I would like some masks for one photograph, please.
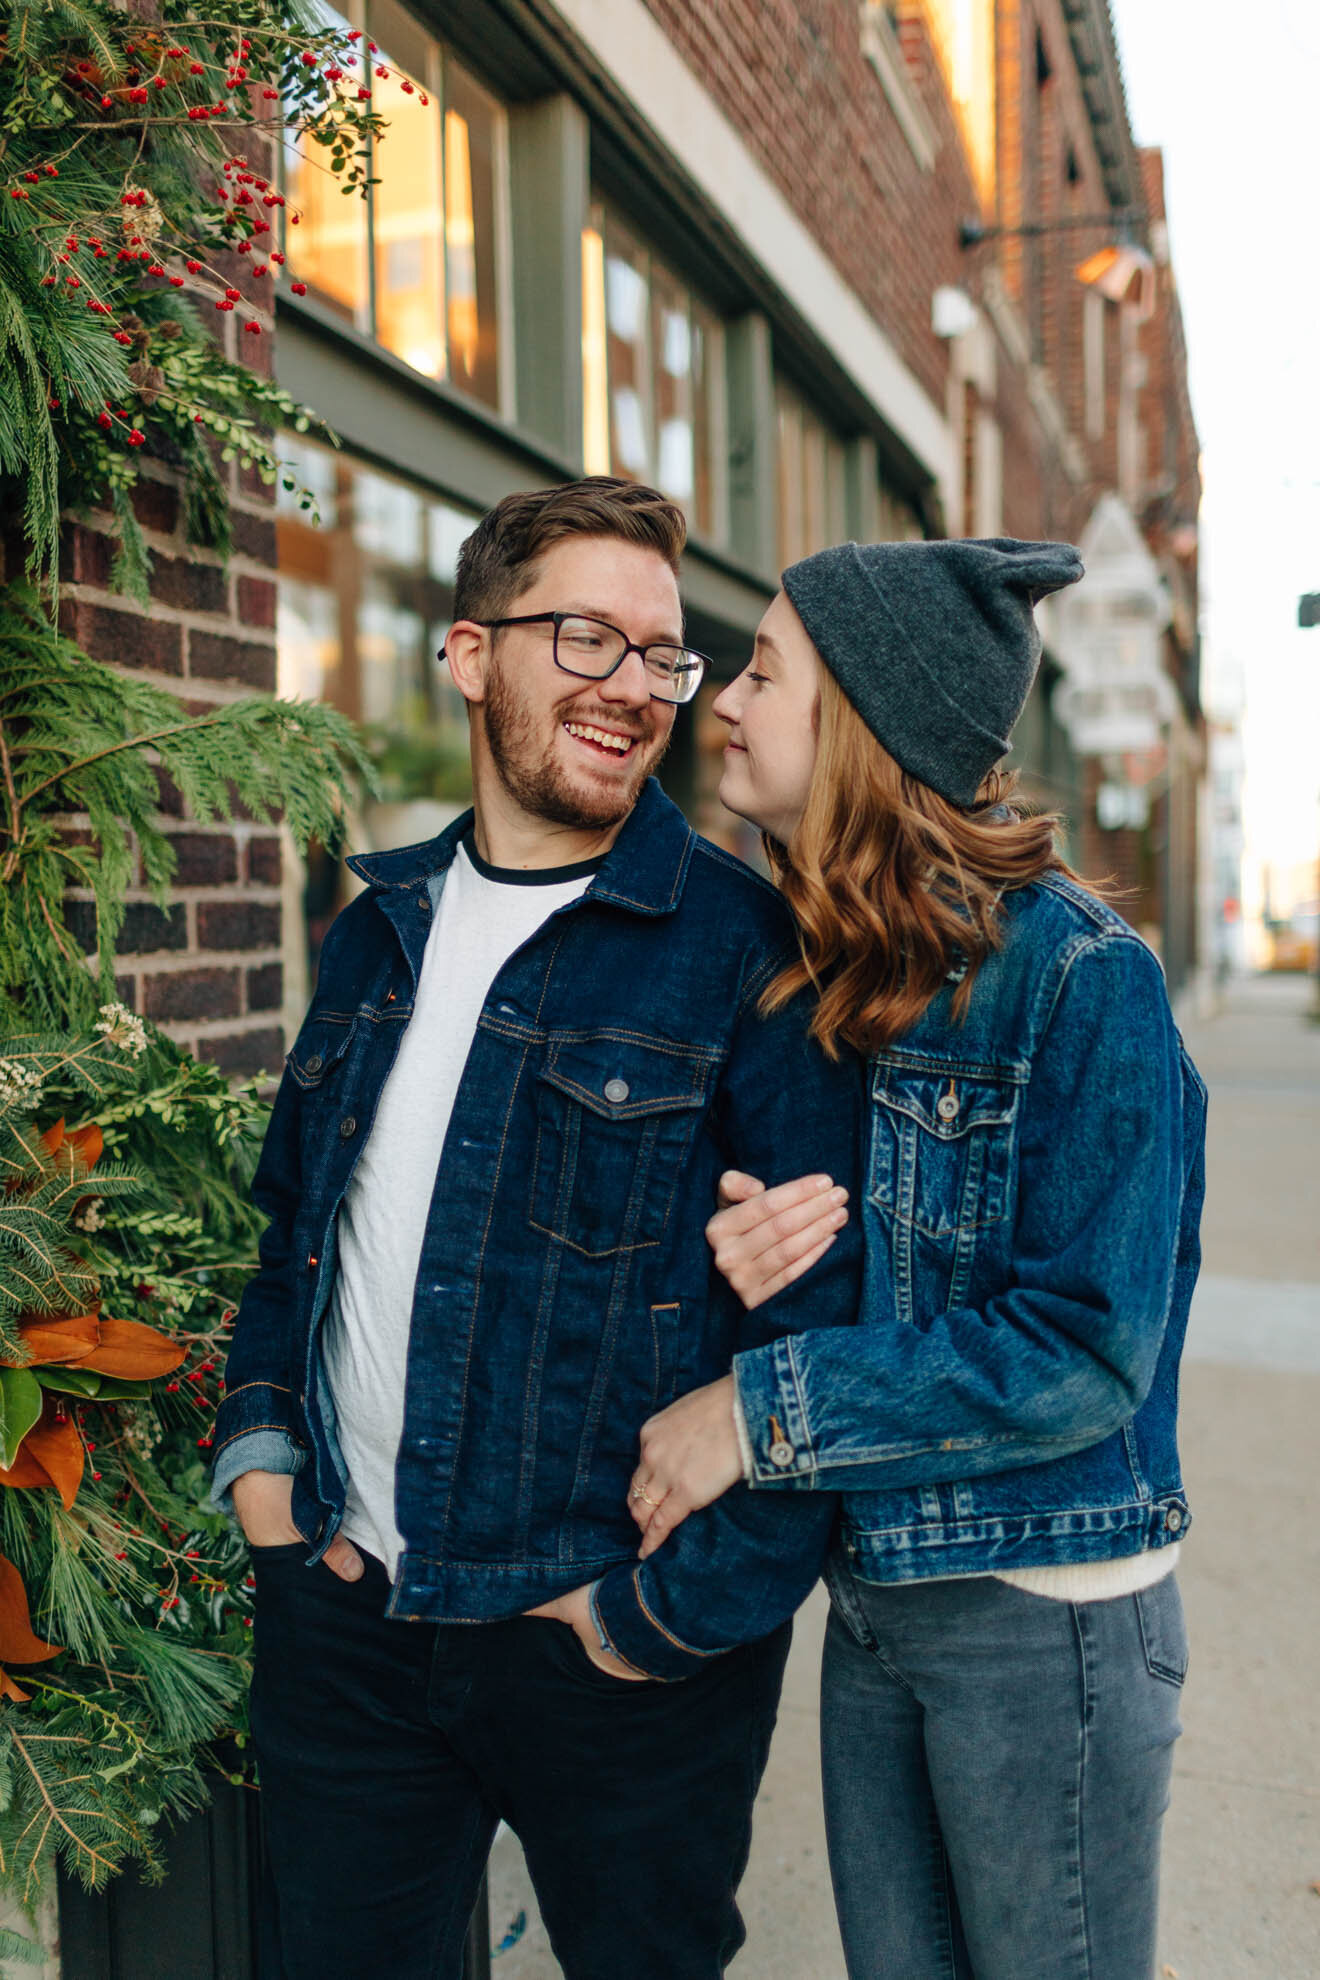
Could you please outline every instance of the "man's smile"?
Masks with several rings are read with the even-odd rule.
[[[622,759],[628,756],[641,739],[635,735],[603,728],[597,725],[570,720],[565,720],[562,725],[566,732],[598,753],[607,753]]]

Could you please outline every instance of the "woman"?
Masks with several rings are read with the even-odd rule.
[[[996,771],[1038,664],[1034,601],[1082,575],[1068,546],[995,541],[837,547],[791,567],[761,625],[752,663],[714,705],[730,730],[720,791],[725,804],[762,828],[773,872],[799,919],[802,958],[765,993],[771,1008],[808,982],[820,991],[814,1030],[828,1050],[868,1054],[871,1107],[866,1293],[860,1326],[799,1333],[738,1357],[732,1376],[683,1399],[646,1426],[632,1500],[648,1553],[691,1511],[745,1478],[753,1489],[842,1492],[821,1697],[826,1809],[833,1878],[850,1975],[874,1980],[1147,1980],[1153,1970],[1158,1853],[1187,1648],[1173,1567],[1188,1519],[1174,1437],[1177,1367],[1199,1255],[1205,1093],[1182,1048],[1151,951],[1059,861],[1053,819],[1018,815]],[[710,1233],[718,1265],[750,1306],[810,1268],[845,1215],[818,1176],[764,1194],[752,1178],[731,1176]]]

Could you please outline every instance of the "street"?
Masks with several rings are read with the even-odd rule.
[[[1185,1023],[1186,1042],[1211,1091],[1203,1264],[1184,1366],[1181,1446],[1195,1524],[1179,1570],[1193,1643],[1165,1853],[1158,1975],[1169,1980],[1312,1980],[1320,1970],[1320,1706],[1316,1686],[1320,1615],[1320,1542],[1315,1525],[1320,1374],[1320,1028],[1305,1021],[1312,987],[1301,977],[1261,977],[1231,984],[1218,1017]],[[759,1801],[751,1864],[741,1893],[749,1940],[730,1972],[747,1980],[845,1980],[830,1896],[820,1809],[815,1690],[825,1606],[819,1591],[801,1613],[772,1757]],[[559,1973],[532,1902],[516,1841],[505,1834],[492,1862],[492,1934],[496,1945],[523,1910],[527,1927],[495,1964],[496,1980],[554,1980]]]

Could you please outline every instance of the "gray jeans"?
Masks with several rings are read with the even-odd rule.
[[[1154,1971],[1160,1832],[1168,1791],[1187,1647],[1180,1596],[1173,1575],[1135,1595],[1079,1604],[1050,1600],[986,1577],[882,1588],[831,1568],[832,1605],[822,1675],[822,1749],[830,1861],[850,1980],[1149,1980]]]

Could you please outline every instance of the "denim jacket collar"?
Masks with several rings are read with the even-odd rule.
[[[589,897],[647,915],[672,914],[679,902],[696,837],[677,807],[665,795],[656,779],[647,780],[634,808],[587,890]],[[475,816],[470,808],[435,838],[416,845],[375,853],[350,855],[348,868],[379,892],[415,888],[427,879],[446,871]]]

